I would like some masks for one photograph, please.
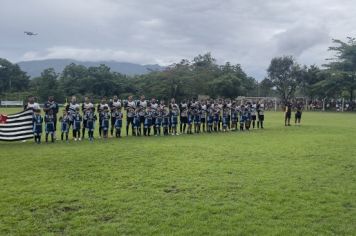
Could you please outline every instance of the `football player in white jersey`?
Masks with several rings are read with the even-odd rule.
[[[172,103],[171,106],[171,111],[170,109],[171,117],[171,131],[172,135],[179,135],[179,133],[177,131],[178,120],[179,112],[179,107],[176,103]]]
[[[221,129],[222,117],[221,111],[222,113],[223,107],[223,103],[222,99],[219,99],[217,104],[216,107],[217,105],[217,110],[219,110],[219,114],[218,127],[218,131],[222,130]]]
[[[115,95],[111,101],[109,102],[109,106],[111,114],[111,127],[110,132],[112,137],[114,135],[114,131],[116,119],[115,114],[116,111],[121,112],[121,101],[117,98],[119,97]]]
[[[138,136],[140,136],[143,132],[145,117],[146,109],[148,104],[146,100],[144,95],[141,95],[140,100],[137,102],[138,114],[140,118],[140,126],[138,130]]]
[[[226,103],[228,110],[228,119],[227,121],[228,129],[231,130],[231,116],[232,104],[231,99],[228,99]]]
[[[170,113],[171,119],[170,117],[171,121],[169,125],[169,133],[170,133],[174,132],[172,130],[172,124],[173,126],[172,119],[172,112],[173,108],[177,108],[178,112],[179,111],[179,107],[176,103],[175,99],[173,98],[172,98],[170,103],[169,106]],[[176,131],[177,133],[177,128]]]
[[[109,105],[107,103],[107,99],[106,97],[102,97],[100,104],[98,104],[97,109],[99,117],[99,137],[100,139],[102,136],[102,127],[104,126],[100,125],[101,124],[103,123],[103,116],[104,118],[103,114],[106,106],[108,109]]]
[[[257,107],[256,103],[253,103],[250,108],[251,112],[252,128],[254,129],[256,124],[257,112]]]
[[[70,128],[73,124],[73,117],[76,112],[77,108],[81,107],[80,106],[77,102],[76,96],[72,96],[71,99],[71,100],[69,104],[67,104],[66,109],[67,112],[69,117],[69,130]]]
[[[135,101],[133,101],[133,97],[131,96],[129,96],[127,101],[124,104],[124,109],[125,109],[127,113],[126,118],[127,119],[126,124],[126,134],[128,137],[129,129],[130,124],[131,124],[132,132],[133,135],[135,135],[134,133],[134,129],[133,125],[134,117],[135,113],[136,105]]]
[[[150,103],[149,105],[151,106],[152,116],[152,123],[154,127],[156,123],[157,112],[159,104],[158,104],[156,99],[154,98],[152,98]],[[154,129],[154,135],[157,135],[157,129],[154,128],[153,131]]]
[[[28,100],[27,104],[24,105],[24,110],[31,109],[36,110],[40,110],[40,106],[39,104],[35,102],[35,100],[34,96],[30,95],[28,98]]]
[[[202,131],[205,132],[206,132],[206,128],[207,116],[207,102],[205,99],[203,102],[202,100],[201,107],[201,117]]]
[[[188,122],[188,104],[184,99],[180,104],[179,108],[180,112],[180,133],[184,134],[186,130]]]
[[[261,102],[262,103],[258,103],[257,106],[257,111],[258,117],[257,128],[262,128],[263,130],[264,126],[263,128],[264,117],[264,113],[265,107],[263,103]]]

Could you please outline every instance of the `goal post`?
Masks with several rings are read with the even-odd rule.
[[[240,106],[241,105],[247,102],[255,103],[260,102],[258,103],[262,103],[265,105],[265,109],[268,110],[272,110],[277,111],[280,104],[280,99],[276,97],[250,97],[239,96],[236,100],[240,102]]]

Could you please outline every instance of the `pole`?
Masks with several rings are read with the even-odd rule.
[[[323,111],[325,111],[325,97],[323,100]]]
[[[342,100],[342,106],[341,111],[344,112],[344,97]]]
[[[274,101],[275,103],[275,113],[277,110],[277,99],[275,97]]]

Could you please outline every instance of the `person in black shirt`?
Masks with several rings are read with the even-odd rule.
[[[301,104],[297,104],[296,108],[295,117],[295,123],[296,125],[300,125],[301,121],[303,106]]]
[[[48,113],[46,113],[44,121],[45,121],[45,139],[47,144],[48,142],[48,137],[50,134],[51,138],[51,141],[53,144],[54,140],[54,134],[55,128],[54,130],[55,124],[55,118],[53,114],[53,110],[49,110]]]
[[[53,114],[54,133],[53,131],[54,139],[56,135],[55,134],[57,126],[57,114],[59,110],[59,106],[58,105],[54,100],[54,96],[49,96],[48,99],[49,100],[45,103],[44,104],[43,110],[47,116],[48,115],[51,113],[52,116]]]
[[[285,108],[285,126],[290,126],[290,122],[292,109],[292,104],[289,102],[287,102]]]

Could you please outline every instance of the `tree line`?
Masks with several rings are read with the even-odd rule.
[[[0,59],[0,95],[10,98],[20,94],[25,95],[34,94],[40,102],[46,101],[49,95],[54,95],[58,101],[65,101],[65,98],[75,94],[80,97],[89,96],[96,100],[103,96],[111,96],[115,94],[124,99],[129,95],[137,95],[144,94],[148,97],[155,97],[159,99],[168,99],[173,97],[178,100],[195,98],[199,95],[206,95],[212,98],[235,98],[239,96],[258,96],[262,97],[271,96],[279,96],[282,101],[288,101],[297,96],[313,99],[336,98],[344,98],[351,101],[354,99],[354,92],[356,88],[356,40],[349,37],[346,42],[339,40],[333,40],[334,45],[328,49],[334,52],[335,57],[327,60],[328,63],[319,67],[315,65],[301,65],[291,56],[285,56],[273,58],[267,70],[267,77],[260,82],[246,74],[239,64],[232,64],[228,61],[223,65],[219,65],[210,53],[199,55],[192,60],[183,59],[178,63],[173,64],[160,71],[152,71],[146,74],[138,76],[129,76],[111,71],[109,67],[103,64],[95,67],[87,67],[75,64],[70,64],[60,73],[55,72],[53,68],[45,69],[40,76],[32,79],[16,65],[5,59]]]

